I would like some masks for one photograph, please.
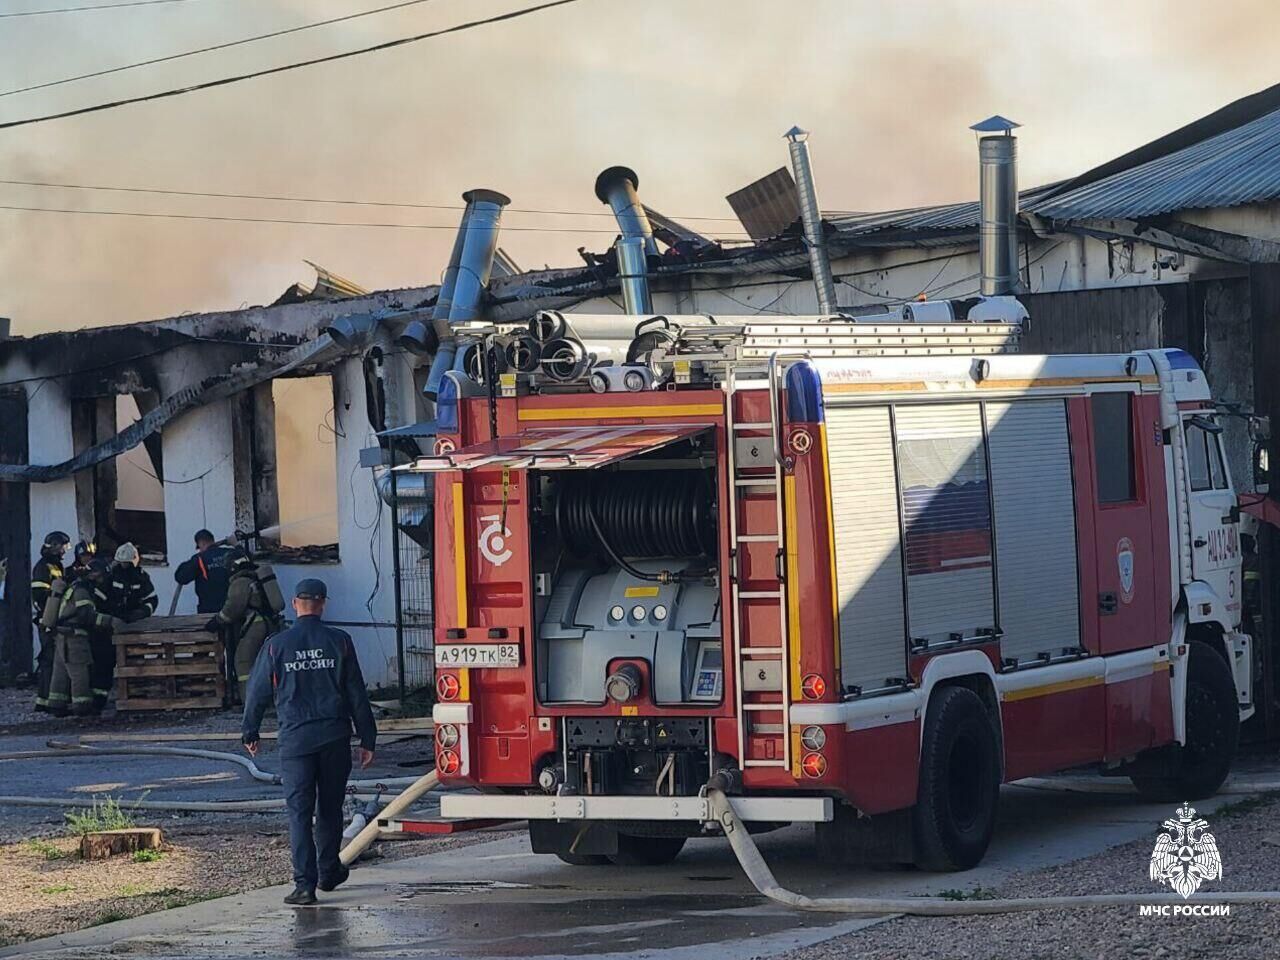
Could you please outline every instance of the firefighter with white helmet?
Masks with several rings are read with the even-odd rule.
[[[141,555],[134,544],[126,542],[115,551],[110,595],[113,612],[127,622],[136,622],[154,614],[158,604],[158,597],[150,577],[141,566]]]

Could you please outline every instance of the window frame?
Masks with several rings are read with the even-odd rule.
[[[1093,494],[1098,509],[1105,510],[1143,505],[1146,501],[1141,446],[1137,433],[1139,418],[1135,409],[1135,402],[1139,394],[1130,390],[1098,390],[1087,393],[1093,479]],[[1129,495],[1123,499],[1108,499],[1103,497],[1102,478],[1099,455],[1100,449],[1099,419],[1097,415],[1097,407],[1100,397],[1125,397],[1125,406],[1128,422],[1128,437]]]

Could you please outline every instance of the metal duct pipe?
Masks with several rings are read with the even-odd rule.
[[[833,277],[826,247],[826,242],[807,141],[809,132],[796,126],[786,133],[806,243],[809,255],[811,270],[817,294],[819,314],[834,314],[838,311]]]
[[[644,238],[638,237],[625,237],[618,240],[615,246],[621,291],[623,297],[625,313],[632,316],[652,314],[653,309],[652,299],[647,279],[647,264]]]
[[[647,256],[658,256],[658,250],[649,218],[637,196],[638,177],[633,170],[619,165],[607,169],[598,176],[595,185],[595,193],[602,203],[607,203],[612,209],[622,234],[615,247],[620,284],[626,313],[632,315],[652,313],[652,302],[647,277]]]
[[[394,505],[396,500],[433,501],[434,479],[435,473],[410,473],[402,471],[395,476],[395,498],[392,494],[392,472],[390,467],[382,466],[374,469],[374,484],[381,498],[387,505]]]
[[[596,195],[601,202],[610,205],[624,238],[643,238],[645,254],[655,256],[659,253],[650,222],[638,198],[636,191],[638,187],[638,175],[632,170],[624,166],[615,166],[606,169],[598,176],[594,187]]]
[[[450,325],[471,321],[479,315],[482,296],[491,276],[503,208],[510,203],[510,198],[496,191],[479,189],[466,192],[463,197],[470,208],[449,315]]]
[[[473,319],[478,315],[481,297],[490,277],[495,253],[502,210],[511,200],[503,194],[488,189],[475,189],[463,194],[465,206],[451,256],[433,312],[433,321],[440,343],[423,391],[424,396],[431,401],[436,399],[441,377],[455,366],[457,349],[451,330],[453,324]]]
[[[1018,205],[1016,167],[1016,140],[1011,131],[1019,125],[997,116],[972,126],[978,136],[980,167],[980,252],[981,290],[982,296],[1003,296],[1017,293],[1020,286],[1017,227]]]

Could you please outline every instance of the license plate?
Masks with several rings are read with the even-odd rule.
[[[520,664],[519,645],[510,643],[496,644],[459,644],[451,643],[435,645],[435,662],[437,666],[444,667],[501,668],[518,668]]]

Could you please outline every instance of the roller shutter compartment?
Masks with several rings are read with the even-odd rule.
[[[831,474],[832,506],[837,566],[836,576],[843,683],[847,689],[873,690],[906,675],[906,651],[903,600],[903,573],[892,428],[888,406],[850,407],[827,406],[826,416],[828,452]]]

